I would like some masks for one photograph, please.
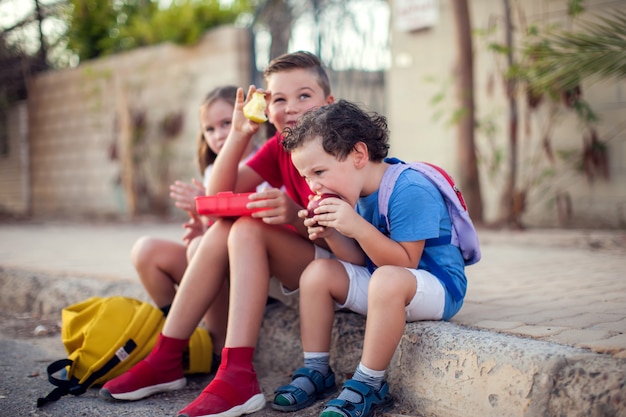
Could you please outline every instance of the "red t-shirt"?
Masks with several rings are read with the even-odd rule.
[[[282,137],[278,131],[272,138],[268,139],[252,158],[245,163],[256,172],[267,182],[273,187],[278,188],[285,187],[285,191],[290,198],[303,207],[307,207],[308,203],[308,196],[313,194],[305,180],[293,165],[289,153],[285,151],[281,143]]]

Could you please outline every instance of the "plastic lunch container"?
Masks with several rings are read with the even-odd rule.
[[[268,208],[261,208],[249,209],[245,206],[250,202],[249,197],[252,193],[243,193],[221,192],[213,196],[200,196],[195,198],[196,205],[196,209],[199,214],[215,217],[238,217],[247,215],[264,210]]]

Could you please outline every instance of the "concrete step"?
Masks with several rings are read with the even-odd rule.
[[[617,416],[626,416],[626,361],[560,345],[468,328],[445,322],[420,322],[407,324],[405,333],[388,370],[387,380],[400,408],[409,415],[439,416]],[[302,357],[297,314],[286,307],[280,306],[268,310],[264,321],[257,352],[258,372],[264,376],[285,368],[285,382],[289,381],[289,372],[302,365]],[[332,341],[331,364],[341,382],[354,371],[359,361],[366,319],[353,313],[337,313]]]
[[[470,328],[447,322],[421,322],[408,324],[388,371],[387,378],[397,405],[386,417],[413,416],[480,417],[525,416],[609,416],[626,417],[626,360],[552,343]],[[58,313],[62,308],[91,296],[124,295],[145,300],[145,294],[139,284],[122,281],[104,281],[75,276],[51,276],[44,273],[0,268],[0,305],[15,312]],[[289,381],[291,373],[302,364],[298,314],[295,308],[275,303],[267,309],[256,352],[255,364],[265,396],[270,400],[274,388]],[[331,363],[340,384],[353,373],[359,361],[365,326],[365,318],[352,313],[338,312],[332,338]],[[297,416],[316,416],[324,402],[319,402],[305,412],[298,412]],[[258,414],[262,416],[286,415],[268,409]]]

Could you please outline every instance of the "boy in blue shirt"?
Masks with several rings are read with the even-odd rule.
[[[368,316],[361,360],[352,379],[347,381],[338,397],[327,403],[320,417],[366,417],[391,406],[392,401],[384,375],[404,331],[405,322],[424,320],[448,320],[461,309],[466,289],[465,265],[460,249],[452,244],[425,248],[425,240],[450,235],[452,225],[444,199],[437,188],[419,172],[409,169],[402,172],[395,184],[389,200],[388,223],[378,213],[378,194],[383,176],[390,165],[385,161],[388,151],[388,130],[385,118],[375,113],[368,114],[352,103],[343,100],[306,113],[296,126],[286,132],[283,146],[291,155],[294,165],[316,194],[334,194],[338,196],[323,199],[314,211],[315,215],[305,220],[310,240],[324,238],[337,259],[320,259],[312,261],[302,274],[300,280],[300,306],[301,332],[304,355],[304,367],[296,371],[290,384],[276,389],[273,408],[284,411],[294,411],[308,406],[316,399],[329,394],[334,375],[328,364],[334,313],[337,309],[348,309]],[[431,272],[421,259],[423,251],[428,252],[453,281],[446,284]],[[462,295],[460,299],[450,296],[449,285]],[[307,217],[307,210],[301,210],[299,217]]]

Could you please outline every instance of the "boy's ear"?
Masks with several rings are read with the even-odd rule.
[[[265,112],[268,118],[268,121],[273,124],[272,116],[270,110],[270,105],[269,105],[271,97],[271,91],[267,91],[265,95],[266,101],[266,107]]]
[[[265,112],[268,118],[268,121],[273,124],[273,118],[271,113],[269,109],[269,106],[267,106]]]
[[[368,146],[363,142],[361,141],[356,143],[351,153],[353,161],[355,167],[359,169],[364,167],[368,163],[369,159]]]
[[[335,100],[333,95],[332,94],[328,96],[327,96],[326,100],[326,104],[330,104],[334,103]]]

